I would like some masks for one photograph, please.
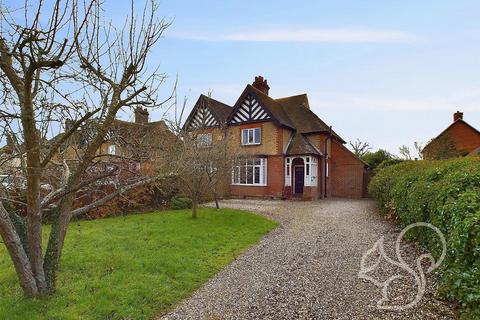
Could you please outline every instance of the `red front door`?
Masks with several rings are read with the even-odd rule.
[[[304,166],[295,166],[294,169],[294,193],[297,194],[301,194],[303,193],[304,181]]]

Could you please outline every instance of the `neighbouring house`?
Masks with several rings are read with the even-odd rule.
[[[239,156],[233,165],[228,194],[233,197],[251,197],[316,199],[330,196],[359,198],[365,196],[368,179],[368,166],[345,147],[345,141],[312,111],[306,94],[280,98],[269,97],[269,85],[264,78],[258,75],[252,85],[247,85],[234,105],[229,106],[204,95],[200,96],[184,125],[189,130],[200,130],[199,136],[205,141],[212,141],[225,134],[232,148]]]
[[[474,127],[466,122],[463,118],[463,112],[458,111],[453,114],[453,123],[427,144],[422,151],[423,157],[428,160],[453,158],[454,157],[478,155],[480,150],[480,132]]]
[[[129,163],[131,170],[138,171],[138,170],[146,172],[150,170],[153,163],[161,158],[165,158],[166,146],[177,138],[169,129],[164,121],[149,122],[149,111],[140,107],[136,107],[134,114],[134,122],[132,122],[115,119],[110,129],[104,142],[97,152],[98,156],[103,157],[106,162],[111,161],[113,157],[119,162]],[[62,151],[64,158],[68,161],[76,161],[84,148],[87,144],[95,130],[89,130],[90,126],[95,126],[95,122],[88,123],[75,134],[69,140]],[[73,125],[73,121],[67,120],[65,126],[67,131]],[[53,139],[61,138],[61,134]]]

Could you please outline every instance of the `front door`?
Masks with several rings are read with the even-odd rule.
[[[295,166],[294,169],[294,193],[297,194],[301,194],[303,193],[304,181],[304,166]]]

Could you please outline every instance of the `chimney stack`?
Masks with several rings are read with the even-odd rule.
[[[144,109],[138,106],[135,110],[135,123],[140,124],[147,124],[149,121],[149,111],[148,113],[147,109]]]
[[[454,122],[458,121],[459,120],[463,120],[463,112],[458,111],[454,113],[453,118]]]
[[[265,79],[261,76],[257,76],[256,75],[255,80],[252,85],[252,86],[261,91],[267,95],[269,94],[269,90],[270,88],[268,84],[267,85],[267,80]]]

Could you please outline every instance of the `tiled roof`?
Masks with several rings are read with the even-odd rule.
[[[322,153],[313,145],[309,142],[309,141],[302,133],[296,132],[294,135],[287,148],[286,154],[289,155],[299,155],[303,154],[322,155]]]
[[[310,110],[308,98],[306,94],[302,94],[300,95],[276,99],[275,100],[283,106],[283,108],[297,130],[302,133],[308,133],[331,132],[333,136],[341,142],[344,143],[346,142],[313,112]]]
[[[200,97],[201,101],[206,103],[210,108],[214,114],[214,115],[220,123],[224,123],[231,112],[233,108],[230,106],[214,99],[210,97],[206,96],[202,94]]]

